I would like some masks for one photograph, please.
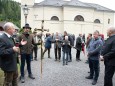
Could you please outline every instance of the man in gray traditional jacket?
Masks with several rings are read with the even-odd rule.
[[[63,45],[61,43],[62,42],[62,37],[58,34],[58,32],[56,32],[56,35],[53,37],[53,41],[54,41],[54,50],[55,50],[55,61],[57,61],[57,59],[59,59],[60,62],[60,59],[61,59],[61,46]],[[57,56],[57,53],[58,53],[58,56]],[[57,58],[58,57],[58,58]]]

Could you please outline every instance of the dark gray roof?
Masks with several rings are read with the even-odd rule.
[[[110,9],[97,4],[89,3],[85,3],[88,5],[94,8],[96,8],[96,10],[105,11],[115,12],[115,11]]]
[[[61,6],[65,3],[64,2],[63,0],[45,0],[39,3],[34,4],[37,5],[43,5],[56,6]]]
[[[63,0],[45,0],[39,3],[36,3],[35,2],[34,7],[37,6],[42,6],[40,5],[49,6],[59,6],[57,7],[66,6],[73,6],[78,7],[91,8],[101,11],[115,12],[115,11],[114,11],[110,9],[97,4],[89,3],[85,3],[78,0],[65,1]]]
[[[88,8],[92,6],[87,5],[87,4],[77,0],[72,0],[67,3],[63,5],[73,6],[82,7],[87,7]]]

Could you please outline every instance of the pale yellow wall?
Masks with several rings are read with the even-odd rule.
[[[50,21],[49,23],[48,21],[46,27],[51,30],[49,31],[52,33],[54,33],[56,32],[63,33],[63,27],[62,22]]]
[[[72,20],[73,21],[76,16],[79,15],[83,16],[85,21],[87,22],[91,22],[93,19],[93,10],[91,9],[87,9],[76,7],[78,8],[72,7],[64,7],[64,19],[67,20]]]
[[[114,13],[99,11],[97,11],[93,9],[84,8],[76,7],[70,7],[66,6],[62,8],[63,7],[55,7],[43,6],[41,6],[35,7],[34,8],[30,7],[29,9],[30,9],[29,11],[28,18],[27,20],[30,25],[33,29],[36,28],[41,28],[41,20],[45,20],[44,24],[44,28],[47,29],[49,29],[51,33],[59,32],[60,33],[64,33],[62,32],[66,30],[69,33],[75,34],[77,37],[79,33],[85,33],[87,35],[89,33],[93,33],[94,30],[98,30],[101,32],[99,33],[104,33],[106,38],[106,28],[110,26],[113,26],[114,24]],[[74,21],[75,16],[76,16],[79,15],[83,16],[85,21],[83,22]],[[21,10],[21,26],[25,26],[24,25],[25,22],[23,13]],[[50,20],[52,16],[57,16],[59,19],[59,21],[52,21]],[[95,19],[99,19],[101,22],[102,23],[98,24],[93,23]],[[108,24],[108,19],[110,19],[110,24]],[[29,0],[28,0],[28,4],[29,4]],[[33,4],[32,1],[31,3]],[[36,19],[35,17],[36,15]],[[24,4],[24,1],[23,2]]]
[[[107,12],[104,12],[104,30],[103,30],[105,34],[107,32],[107,28],[111,26],[114,26],[114,13],[111,13],[111,14]],[[108,17],[110,20],[110,24],[108,24]],[[107,38],[107,33],[106,36]]]
[[[41,28],[41,20],[45,20],[44,24],[44,28],[46,28],[50,29],[50,32],[55,33],[56,31],[60,33],[63,32],[62,21],[63,17],[62,19],[63,15],[63,12],[61,8],[59,7],[53,7],[55,8],[49,7],[42,7],[44,6],[36,8],[34,10],[34,15],[36,15],[37,15],[35,19],[35,16],[34,17],[34,23],[33,21],[34,26],[32,27],[37,28],[35,27],[40,28]],[[57,16],[59,18],[59,22],[55,21],[52,21],[50,20],[52,16]]]

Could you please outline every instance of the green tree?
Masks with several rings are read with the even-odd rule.
[[[20,25],[21,15],[20,3],[10,0],[0,0],[0,21],[8,21],[12,22],[18,26],[20,29]]]

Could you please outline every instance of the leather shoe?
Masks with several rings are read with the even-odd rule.
[[[37,58],[33,59],[36,61],[37,61]]]
[[[51,59],[51,57],[49,56],[47,57]]]
[[[31,73],[28,77],[32,79],[36,79],[35,78]]]
[[[79,61],[79,59],[76,59],[76,61]]]
[[[25,83],[25,78],[21,76],[20,77],[21,83]]]
[[[80,61],[81,61],[81,59],[77,59]]]
[[[90,73],[90,71],[87,72]]]
[[[88,76],[84,78],[88,79],[92,79],[94,78],[90,76]]]
[[[96,85],[97,81],[98,80],[93,80],[92,85]]]
[[[70,62],[72,62],[72,60],[67,61]]]
[[[54,60],[57,61],[57,59]]]

